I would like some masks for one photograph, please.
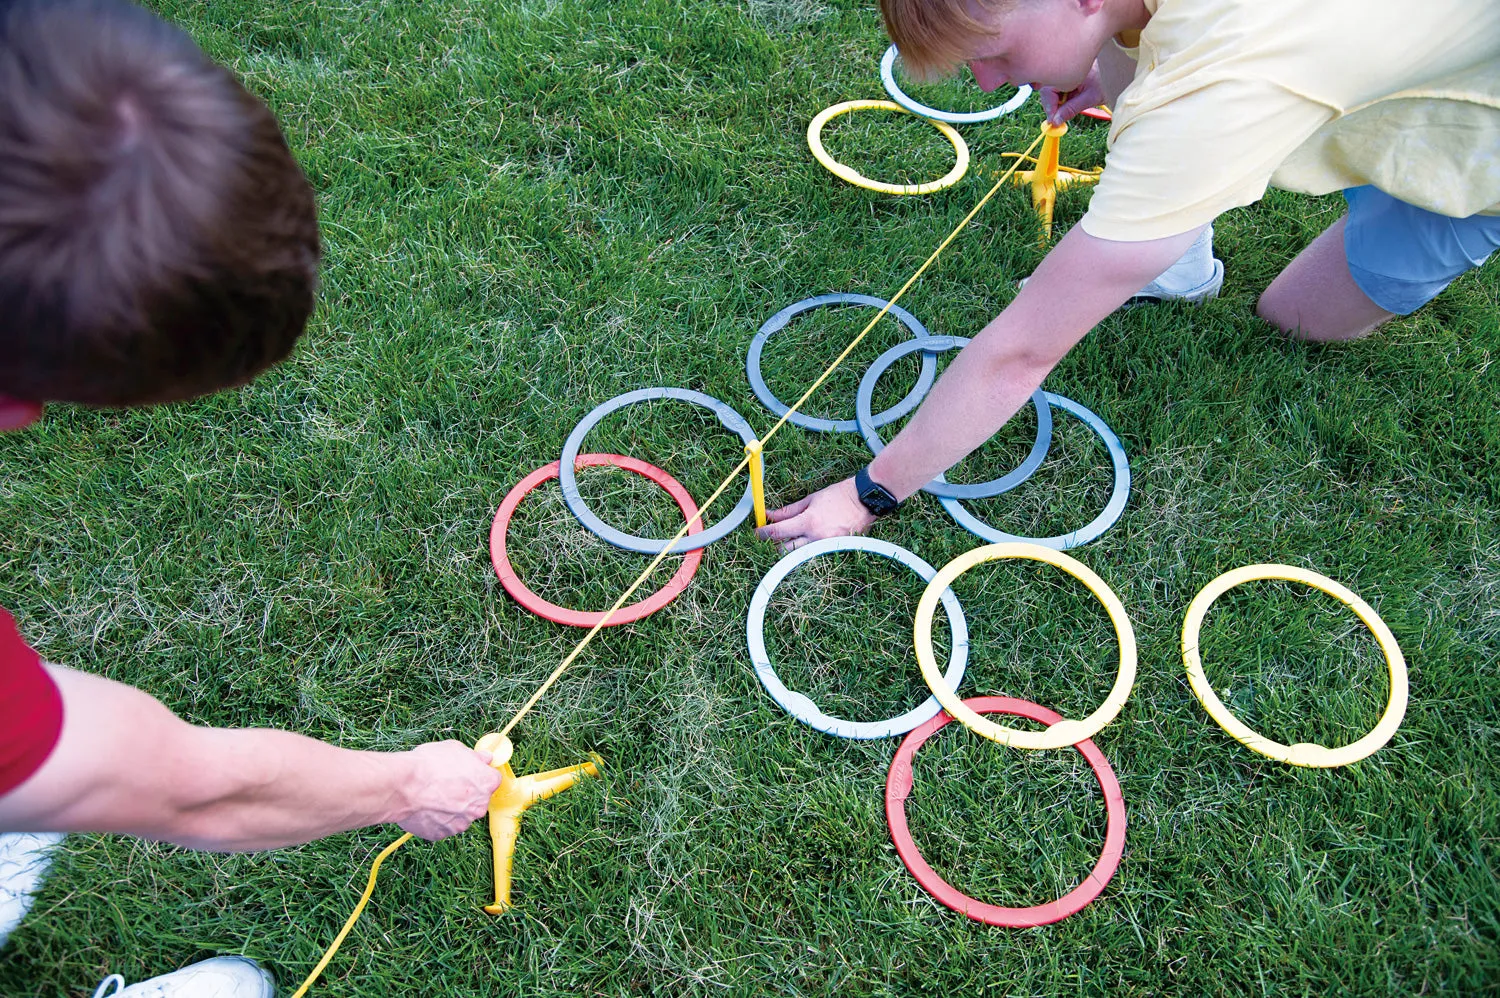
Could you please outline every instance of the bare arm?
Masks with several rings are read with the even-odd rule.
[[[410,751],[389,753],[352,751],[289,732],[266,729],[222,729],[189,725],[147,694],[120,683],[60,667],[47,666],[63,696],[64,722],[60,741],[44,765],[29,780],[0,799],[0,830],[113,831],[215,851],[248,851],[300,843],[340,831],[393,821],[429,840],[454,835],[483,814],[501,775],[488,765],[488,756],[454,741],[426,744]]]
[[[1125,243],[1096,239],[1075,226],[1051,251],[1009,307],[985,327],[948,367],[910,421],[871,464],[871,477],[902,500],[981,445],[1011,418],[1064,355],[1096,324],[1174,262],[1202,229],[1159,240]],[[857,499],[851,477],[769,515],[770,523],[759,536],[791,546],[828,536],[864,532],[874,520]]]

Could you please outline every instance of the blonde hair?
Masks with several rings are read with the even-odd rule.
[[[1007,13],[1019,4],[1019,0],[879,0],[888,35],[898,48],[906,74],[915,80],[926,81],[951,75],[972,56],[972,43],[975,36],[988,37],[997,34],[995,26],[977,19],[971,11],[974,7],[992,16]]]

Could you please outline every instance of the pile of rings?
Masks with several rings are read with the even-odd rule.
[[[992,925],[1019,928],[1050,924],[1077,912],[1101,894],[1119,866],[1124,851],[1126,811],[1119,783],[1105,757],[1090,739],[1120,712],[1134,684],[1137,657],[1134,633],[1124,607],[1105,582],[1081,562],[1060,551],[1030,543],[1012,542],[979,547],[957,558],[939,571],[908,549],[867,537],[837,537],[814,541],[788,554],[772,568],[753,594],[747,621],[747,642],[756,672],[770,696],[797,720],[817,730],[846,739],[873,739],[906,734],[888,771],[885,799],[888,829],[900,857],[919,884],[944,905],[972,919]],[[970,898],[945,881],[923,858],[907,825],[906,804],[914,788],[913,760],[919,747],[954,719],[1000,745],[1036,750],[1074,746],[1091,765],[1105,797],[1107,821],[1103,851],[1092,871],[1075,889],[1056,901],[1024,908],[1002,907]],[[915,612],[914,646],[921,671],[932,695],[919,706],[896,717],[877,721],[853,721],[825,714],[807,695],[789,689],[777,675],[763,639],[766,612],[776,588],[793,570],[812,559],[839,551],[859,551],[880,555],[907,566],[928,584]],[[964,676],[969,651],[965,616],[951,583],[975,565],[999,559],[1030,559],[1055,565],[1083,582],[1105,607],[1114,625],[1121,655],[1117,677],[1104,703],[1083,720],[1069,720],[1034,702],[1006,697],[959,698],[956,691]],[[947,670],[942,672],[932,649],[932,618],[941,601],[951,634]],[[984,715],[1009,714],[1048,724],[1044,732],[1023,731],[987,720]]]
[[[963,528],[992,543],[1023,541],[1062,551],[1094,540],[1116,522],[1127,504],[1130,486],[1130,465],[1118,436],[1093,411],[1061,395],[1039,390],[1032,396],[1038,432],[1026,458],[1016,469],[991,481],[971,484],[950,484],[941,476],[924,486]],[[642,476],[663,488],[690,522],[699,509],[684,487],[666,471],[630,456],[582,452],[586,436],[605,418],[629,405],[670,399],[706,408],[746,445],[758,440],[749,422],[728,404],[698,391],[673,387],[656,387],[627,392],[603,403],[587,414],[567,436],[560,459],[529,474],[506,495],[494,517],[490,535],[491,560],[503,588],[523,607],[550,621],[577,627],[594,627],[606,614],[572,609],[548,602],[526,586],[510,561],[507,545],[509,526],[522,500],[545,482],[558,479],[566,506],[584,527],[618,548],[647,555],[659,555],[671,539],[634,536],[609,525],[590,508],[577,487],[578,469],[609,465]],[[770,337],[804,312],[827,306],[889,307],[887,301],[866,295],[841,293],[816,296],[785,307],[765,321],[753,338],[747,354],[746,373],[754,393],[771,412],[800,427],[817,432],[860,432],[873,454],[884,448],[878,429],[916,409],[936,378],[936,355],[963,347],[969,340],[959,337],[933,336],[915,316],[897,305],[888,310],[913,337],[879,355],[862,377],[855,402],[855,419],[825,419],[791,411],[771,392],[761,372],[761,358]],[[982,521],[962,505],[962,501],[997,496],[1025,482],[1044,462],[1051,441],[1054,410],[1063,410],[1087,424],[1107,447],[1113,468],[1113,488],[1107,504],[1094,519],[1077,530],[1035,539],[1010,534]],[[663,607],[687,587],[702,561],[702,548],[734,531],[751,515],[755,499],[749,483],[734,509],[711,527],[701,517],[673,549],[687,554],[677,572],[661,590],[614,613],[606,627],[635,622]],[[914,353],[922,354],[918,381],[898,404],[880,413],[872,412],[872,400],[879,380],[898,359]]]
[[[903,91],[896,79],[895,66],[899,54],[896,45],[891,45],[880,60],[879,74],[890,100],[852,100],[833,105],[816,115],[808,126],[807,141],[814,158],[834,175],[853,185],[881,193],[896,195],[921,195],[934,193],[954,185],[966,175],[970,161],[970,153],[966,143],[953,125],[976,124],[995,120],[1020,108],[1030,98],[1032,87],[1021,85],[1012,97],[1000,105],[975,112],[958,112],[942,110],[923,104]],[[851,167],[834,160],[823,145],[821,136],[823,129],[833,118],[859,110],[881,110],[912,114],[929,122],[952,144],[955,154],[955,166],[938,180],[917,184],[892,184],[869,179]],[[1101,107],[1082,111],[1087,117],[1110,120],[1110,113]]]
[[[907,310],[870,295],[840,293],[815,296],[789,305],[768,318],[753,338],[746,357],[746,375],[757,398],[773,413],[802,428],[817,432],[859,432],[873,455],[885,447],[878,429],[906,415],[918,406],[936,377],[936,355],[958,349],[970,342],[966,337],[931,336],[925,326]],[[1091,410],[1064,396],[1038,389],[1030,398],[1036,414],[1036,436],[1028,455],[1017,468],[991,481],[969,484],[950,484],[941,474],[921,490],[935,497],[958,524],[989,543],[1024,541],[1063,551],[1096,539],[1118,520],[1128,501],[1131,479],[1128,459],[1119,437]],[[791,410],[769,389],[760,367],[766,343],[795,317],[816,308],[850,305],[885,308],[912,337],[879,355],[861,378],[855,401],[855,419],[827,420]],[[1024,483],[1043,464],[1051,444],[1054,408],[1079,419],[1096,434],[1109,453],[1113,472],[1111,496],[1095,519],[1073,531],[1047,537],[1025,537],[1008,533],[984,522],[963,506],[961,501],[996,497]],[[871,411],[878,382],[897,360],[920,352],[921,365],[916,385],[895,405],[879,414]]]
[[[830,538],[806,544],[782,558],[759,583],[751,599],[746,628],[748,651],[758,678],[773,700],[801,723],[834,736],[863,740],[905,735],[887,772],[886,819],[898,853],[919,884],[942,903],[969,918],[996,926],[1025,927],[1049,924],[1077,912],[1101,894],[1121,864],[1127,815],[1118,779],[1091,738],[1118,715],[1134,686],[1137,654],[1134,633],[1124,606],[1102,578],[1063,551],[1095,539],[1117,520],[1129,497],[1130,469],[1118,437],[1090,410],[1062,396],[1039,390],[1032,398],[1037,414],[1037,439],[1020,467],[990,482],[959,486],[938,478],[926,486],[965,528],[994,543],[971,550],[938,571],[911,551],[867,536]],[[1225,573],[1200,592],[1188,609],[1181,636],[1184,661],[1193,691],[1211,717],[1231,736],[1254,751],[1288,764],[1311,767],[1343,766],[1368,756],[1390,740],[1404,716],[1408,693],[1405,661],[1390,630],[1366,602],[1330,578],[1291,566],[1255,565]],[[630,624],[660,609],[686,588],[703,560],[702,548],[734,531],[750,514],[755,500],[750,485],[728,516],[713,525],[693,521],[699,509],[684,487],[662,469],[625,455],[582,452],[585,438],[605,417],[629,405],[671,399],[707,408],[748,446],[758,440],[748,421],[723,401],[683,388],[655,387],[622,394],[594,408],[568,434],[559,460],[530,473],[507,494],[493,521],[490,538],[492,561],[503,588],[522,606],[549,620],[577,627]],[[1077,887],[1056,901],[1027,908],[1001,907],[968,897],[943,880],[920,854],[907,825],[906,804],[914,789],[914,754],[933,734],[955,720],[994,742],[1027,751],[1073,747],[1090,762],[1104,794],[1107,817],[1105,840],[1097,865]],[[1198,636],[1209,606],[1226,590],[1256,578],[1294,581],[1330,594],[1352,610],[1375,635],[1388,661],[1390,702],[1374,730],[1351,745],[1335,748],[1306,743],[1285,746],[1256,733],[1234,717],[1213,692],[1199,657]],[[764,640],[765,616],[774,592],[791,572],[811,559],[846,549],[877,554],[907,566],[928,583],[915,613],[914,652],[931,697],[896,718],[857,722],[828,715],[809,696],[789,688],[776,673]],[[1081,581],[1104,606],[1115,628],[1120,657],[1117,677],[1104,703],[1083,719],[1066,719],[1042,705],[1010,697],[958,697],[970,653],[964,612],[950,584],[978,564],[1001,559],[1025,559],[1054,565]],[[566,506],[586,528],[620,549],[659,555],[673,540],[632,535],[607,524],[584,502],[577,485],[578,469],[609,465],[644,477],[666,490],[692,525],[674,548],[686,556],[671,580],[658,592],[611,615],[574,610],[545,601],[525,586],[510,563],[506,546],[508,527],[520,502],[540,485],[558,478]],[[773,413],[814,432],[860,432],[873,452],[883,447],[878,429],[916,409],[936,378],[936,355],[965,345],[963,338],[931,336],[911,312],[891,305],[889,311],[913,337],[882,354],[864,374],[857,394],[854,419],[832,420],[791,412],[767,387],[759,369],[766,342],[796,316],[824,305],[887,307],[885,300],[856,294],[828,294],[793,303],[766,320],[752,341],[745,366],[754,392]],[[982,523],[962,508],[960,500],[998,495],[1026,480],[1042,464],[1050,444],[1053,408],[1064,410],[1089,426],[1108,447],[1116,485],[1102,514],[1077,531],[1045,538],[1019,538]],[[891,409],[874,414],[871,401],[880,377],[901,357],[922,353],[917,384]],[[940,669],[932,645],[932,623],[938,603],[943,604],[951,636],[947,668]],[[1048,725],[1041,733],[1000,725],[985,715],[1022,716]]]
[[[966,552],[938,571],[911,551],[864,536],[817,540],[788,554],[772,568],[753,595],[747,622],[747,641],[756,672],[771,698],[803,725],[847,739],[872,739],[906,734],[888,770],[885,799],[888,827],[899,856],[920,885],[941,903],[971,919],[993,925],[1019,928],[1048,924],[1073,915],[1101,894],[1117,870],[1124,852],[1126,811],[1118,779],[1092,737],[1119,714],[1134,687],[1137,659],[1135,634],[1123,604],[1100,577],[1068,554],[1029,543],[992,544]],[[1285,565],[1253,565],[1227,572],[1206,586],[1190,604],[1182,629],[1182,651],[1192,689],[1210,716],[1232,737],[1259,754],[1296,766],[1327,768],[1358,762],[1384,745],[1399,727],[1408,701],[1408,681],[1403,655],[1390,630],[1370,606],[1342,585],[1317,573]],[[1002,907],[970,898],[945,881],[921,855],[907,824],[906,805],[914,786],[913,760],[918,749],[934,734],[955,719],[982,737],[1024,751],[1073,747],[1089,761],[1104,794],[1107,818],[1104,843],[1097,863],[1076,888],[1054,902],[1023,908]],[[1256,733],[1233,716],[1213,692],[1199,657],[1198,636],[1209,606],[1227,590],[1250,580],[1277,579],[1300,583],[1329,594],[1351,609],[1374,634],[1388,662],[1390,700],[1375,728],[1354,743],[1336,749],[1310,743],[1283,745]],[[904,564],[928,584],[916,609],[913,644],[920,671],[932,695],[915,709],[882,721],[855,721],[828,715],[808,695],[788,688],[775,671],[764,640],[765,614],[776,589],[800,564],[837,551],[864,551]],[[967,622],[951,583],[978,564],[1003,559],[1028,559],[1054,565],[1081,581],[1108,611],[1119,646],[1119,669],[1104,703],[1082,720],[1066,719],[1037,703],[1008,697],[960,698],[956,691],[963,679],[969,655]],[[932,645],[932,620],[938,603],[943,604],[951,636],[947,670],[940,669]],[[1020,715],[1049,725],[1042,732],[1020,731],[986,718],[994,714]]]

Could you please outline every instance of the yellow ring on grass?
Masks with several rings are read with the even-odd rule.
[[[949,173],[935,181],[913,185],[888,184],[866,178],[856,170],[834,160],[825,149],[821,141],[820,134],[825,124],[834,117],[856,110],[871,109],[888,110],[904,114],[912,113],[894,102],[885,100],[856,100],[836,104],[819,113],[808,125],[807,141],[814,158],[836,176],[851,184],[877,192],[896,195],[918,195],[936,192],[957,183],[965,174],[969,165],[969,151],[961,135],[948,124],[936,120],[921,118],[936,127],[953,145],[956,155],[956,164]]]
[[[1132,690],[1137,668],[1137,651],[1134,633],[1123,604],[1104,581],[1084,564],[1064,553],[1030,543],[1008,542],[978,547],[954,559],[935,574],[917,606],[914,639],[916,655],[925,681],[948,714],[975,732],[1000,744],[1025,749],[1052,749],[1074,745],[1094,735],[1117,716]],[[960,574],[979,564],[1000,559],[1026,559],[1044,562],[1059,568],[1081,581],[1106,609],[1114,625],[1120,648],[1120,664],[1117,678],[1104,704],[1083,720],[1064,719],[1040,732],[1019,730],[1000,725],[971,710],[944,682],[933,652],[931,632],[934,612],[941,595]]]
[[[1372,608],[1346,587],[1316,572],[1285,565],[1261,563],[1232,570],[1211,581],[1190,603],[1183,626],[1182,649],[1191,688],[1208,713],[1229,735],[1253,751],[1295,766],[1326,768],[1344,766],[1364,758],[1382,747],[1400,726],[1408,701],[1408,678],[1404,658],[1392,632]],[[1299,582],[1334,597],[1351,609],[1375,636],[1388,662],[1391,690],[1389,704],[1374,730],[1350,745],[1332,749],[1313,743],[1281,744],[1256,733],[1232,715],[1215,694],[1204,671],[1199,654],[1199,636],[1202,622],[1210,605],[1226,591],[1245,582],[1270,579]]]

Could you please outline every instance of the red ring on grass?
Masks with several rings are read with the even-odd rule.
[[[900,746],[889,770],[886,792],[886,813],[891,836],[900,857],[919,884],[944,905],[976,921],[1002,927],[1025,928],[1053,923],[1076,913],[1100,895],[1118,868],[1125,846],[1126,812],[1120,787],[1111,766],[1091,739],[1073,745],[1092,766],[1105,797],[1108,821],[1102,854],[1089,875],[1073,890],[1056,901],[1027,908],[1002,907],[981,902],[958,891],[939,876],[921,856],[907,825],[905,804],[914,784],[912,761],[918,747],[954,719],[944,711],[909,733]],[[986,696],[967,699],[962,702],[978,713],[1008,713],[1051,725],[1062,720],[1062,716],[1040,705],[1009,697]]]
[[[1112,114],[1110,110],[1101,106],[1092,108],[1085,109],[1079,113],[1087,117],[1108,122],[1112,121]]]
[[[524,585],[509,562],[506,549],[506,536],[511,518],[523,498],[541,484],[560,477],[560,462],[555,461],[529,474],[506,495],[496,514],[490,534],[490,548],[493,565],[503,588],[520,605],[539,616],[557,623],[578,627],[593,627],[606,617],[605,612],[586,612],[563,607],[541,598]],[[574,467],[614,466],[640,475],[660,485],[677,503],[685,518],[690,520],[697,512],[697,505],[684,487],[666,471],[628,456],[595,453],[578,455]],[[662,589],[643,600],[620,608],[605,626],[615,626],[637,621],[659,610],[684,590],[695,575],[703,556],[702,548],[686,553],[678,570]],[[689,527],[688,534],[696,534],[705,528],[701,517]]]

